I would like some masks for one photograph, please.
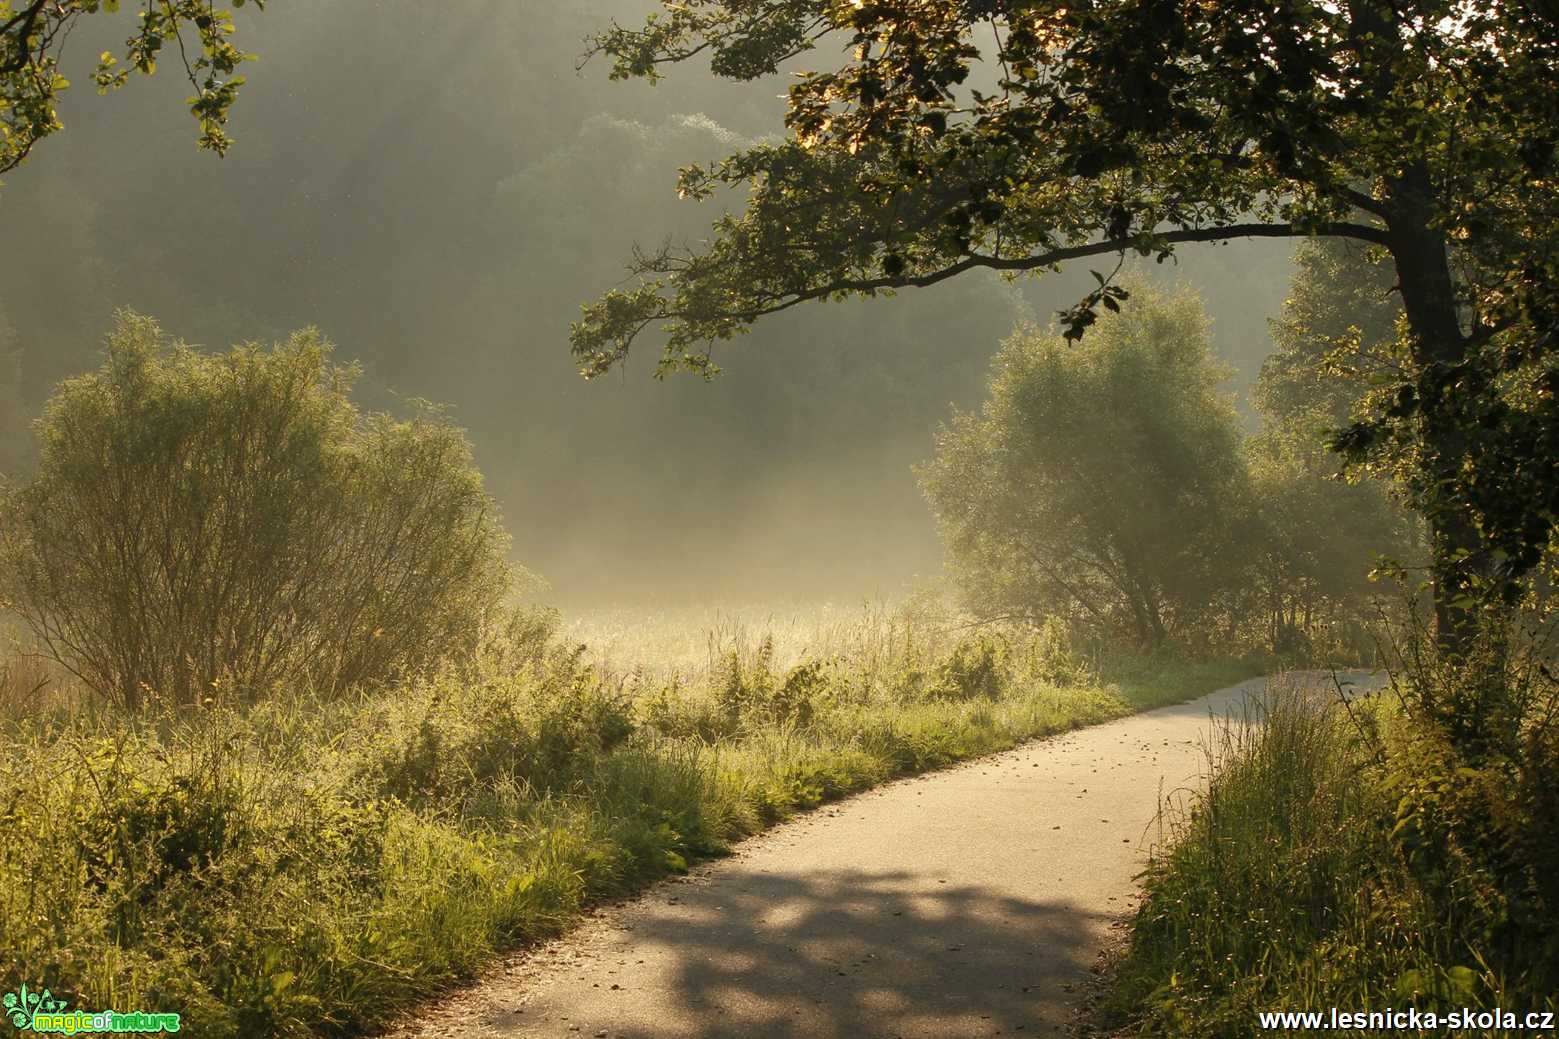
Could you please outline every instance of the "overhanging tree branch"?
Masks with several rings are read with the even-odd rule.
[[[1108,240],[1076,246],[1064,247],[1020,257],[1008,257],[974,254],[946,267],[921,274],[837,279],[804,289],[773,295],[774,303],[727,312],[724,316],[740,321],[752,321],[806,302],[825,298],[842,292],[867,293],[898,288],[929,287],[975,269],[1020,272],[1047,268],[1067,261],[1140,249],[1142,238]],[[1152,235],[1153,245],[1224,241],[1239,238],[1286,238],[1327,236],[1347,237],[1385,246],[1388,241],[1384,228],[1355,223],[1327,223],[1304,228],[1282,223],[1244,223],[1205,228],[1188,228]],[[665,320],[709,316],[693,310],[668,309],[657,315]]]
[[[926,287],[969,270],[979,268],[1013,271],[1029,271],[1081,258],[1129,251],[1140,247],[1141,238],[1110,240],[1056,249],[1023,257],[1004,257],[975,254],[952,266],[926,275],[891,277],[840,281],[819,290],[818,294],[826,295],[834,291],[857,291],[901,287]],[[1243,223],[1216,227],[1184,229],[1152,235],[1152,243],[1173,244],[1219,241],[1250,237],[1274,238],[1328,236],[1350,237],[1383,245],[1387,243],[1386,230],[1369,225],[1348,223],[1330,223],[1304,229],[1291,224]]]

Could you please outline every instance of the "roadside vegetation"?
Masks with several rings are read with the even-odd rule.
[[[1340,698],[1278,685],[1252,718],[1224,725],[1209,749],[1210,788],[1172,815],[1169,848],[1146,874],[1146,893],[1099,1024],[1138,1033],[1172,1036],[1248,1036],[1256,1030],[1258,1012],[1408,1009],[1445,1015],[1459,1011],[1555,1012],[1559,954],[1552,927],[1559,905],[1552,864],[1559,851],[1559,803],[1552,780],[1559,750],[1551,719],[1559,689],[1532,655],[1520,664],[1482,678],[1524,705],[1519,741],[1506,753],[1470,760],[1421,719],[1420,704],[1425,697],[1489,695],[1491,689],[1467,689],[1467,673],[1432,665],[1404,672],[1389,689],[1342,706]],[[1504,1034],[1498,1022],[1481,1030],[1477,1034]]]
[[[236,1037],[362,1033],[512,947],[563,931],[587,904],[626,893],[805,809],[880,783],[1140,709],[1183,700],[1255,673],[1264,662],[1158,648],[1147,657],[1056,616],[991,622],[926,593],[899,604],[820,614],[787,624],[730,615],[707,628],[643,616],[574,621],[512,597],[523,575],[505,562],[502,528],[461,432],[426,407],[406,421],[361,412],[348,397],[354,368],[336,366],[316,333],[212,355],[169,340],[150,319],[123,314],[100,370],[63,382],[37,426],[38,465],[5,495],[5,597],[24,628],[7,663],[0,779],[0,900],[4,985],[49,990],[76,1006],[176,1010],[190,1035]]]
[[[1398,604],[1375,614],[1368,626],[1391,676],[1389,688],[1371,697],[1319,696],[1278,688],[1251,725],[1227,724],[1209,750],[1210,787],[1187,802],[1166,806],[1171,840],[1146,875],[1146,894],[1099,1023],[1130,1034],[1245,1037],[1256,1028],[1258,1012],[1407,1009],[1424,1012],[1559,1011],[1559,944],[1553,939],[1559,904],[1553,869],[1559,832],[1559,684],[1554,677],[1554,546],[1550,540],[1522,579],[1481,579],[1457,605],[1476,619],[1471,631],[1448,627],[1417,567],[1386,559],[1376,563],[1398,589]],[[1338,247],[1307,247],[1256,395],[1269,423],[1255,443],[1263,458],[1323,458],[1318,432],[1393,404],[1377,376],[1402,360],[1392,331],[1397,307],[1381,287],[1390,277],[1381,265]],[[1425,492],[1420,459],[1397,455],[1369,466],[1370,479],[1333,490],[1332,509],[1315,493],[1293,499],[1310,532],[1338,522],[1337,503],[1351,507],[1390,487],[1407,497]],[[1542,384],[1513,379],[1503,387],[1512,409],[1541,406]],[[1363,510],[1351,519],[1364,544],[1389,545],[1393,538]],[[1296,538],[1281,550],[1287,558],[1308,556],[1308,541]],[[1348,571],[1315,578],[1341,588]],[[1502,1020],[1490,1022],[1478,1034],[1505,1034]]]
[[[797,812],[885,781],[1224,686],[1255,670],[1237,663],[1141,665],[1087,660],[1053,631],[950,631],[928,618],[881,612],[830,629],[854,644],[782,664],[769,637],[718,643],[706,666],[665,668],[654,678],[590,664],[586,647],[562,639],[550,614],[521,609],[466,659],[425,677],[370,692],[326,698],[281,691],[253,704],[222,699],[190,710],[83,707],[8,721],[0,787],[8,839],[0,849],[0,902],[7,983],[47,984],[79,1005],[178,1008],[189,1034],[217,1037],[359,1032],[481,967],[496,951],[558,933],[589,903],[629,892]]]

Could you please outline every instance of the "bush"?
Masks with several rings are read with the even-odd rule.
[[[326,693],[428,667],[445,654],[473,645],[508,586],[504,535],[463,433],[425,408],[408,422],[360,412],[347,397],[355,369],[329,364],[330,345],[315,331],[301,331],[268,351],[252,344],[213,356],[167,341],[154,320],[121,311],[100,370],[62,383],[36,426],[41,456],[35,477],[7,497],[4,558],[8,597],[53,654],[98,693],[132,709],[152,699],[189,706],[238,685],[255,697],[284,684],[306,684]]]
[[[1006,642],[998,636],[983,633],[958,640],[936,670],[934,683],[922,693],[927,698],[933,700],[967,701],[981,699],[993,700],[998,697],[1005,681],[1008,654]]]
[[[1065,623],[1059,617],[1050,617],[1042,624],[1024,646],[1023,669],[1036,680],[1056,686],[1069,686],[1089,683],[1097,680],[1097,673],[1082,657],[1074,644],[1074,640]]]

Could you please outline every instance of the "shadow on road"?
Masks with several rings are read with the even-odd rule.
[[[647,1037],[886,1037],[1032,1034],[1064,1019],[1064,987],[1083,980],[1097,939],[1098,917],[1069,904],[1019,900],[974,887],[940,884],[906,873],[833,872],[776,876],[735,867],[724,871],[717,889],[681,884],[634,921],[632,957],[603,948],[598,965],[602,998],[573,1009],[572,1022],[588,1034]]]

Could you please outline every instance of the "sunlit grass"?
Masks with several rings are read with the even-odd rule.
[[[38,711],[12,720],[0,771],[0,803],[12,839],[0,846],[0,899],[7,984],[46,985],[78,1005],[153,1006],[180,1011],[190,1034],[213,1037],[359,1033],[482,965],[499,950],[560,932],[592,901],[629,892],[808,808],[890,780],[1206,691],[1251,672],[1247,666],[1090,658],[1054,626],[1040,631],[981,627],[923,604],[909,610],[872,606],[719,617],[701,630],[654,617],[591,618],[552,638],[529,619],[473,660],[413,686],[325,701],[283,691],[253,705],[130,719],[101,712]]]
[[[1552,983],[1559,965],[1552,939],[1552,824],[1551,773],[1458,765],[1388,693],[1341,708],[1333,691],[1290,683],[1271,686],[1262,709],[1219,726],[1208,749],[1210,788],[1169,813],[1169,850],[1146,873],[1146,899],[1137,916],[1100,1024],[1137,1033],[1180,1037],[1251,1036],[1261,1011],[1383,1010],[1390,1006],[1446,1013],[1463,1008],[1556,1009]]]

